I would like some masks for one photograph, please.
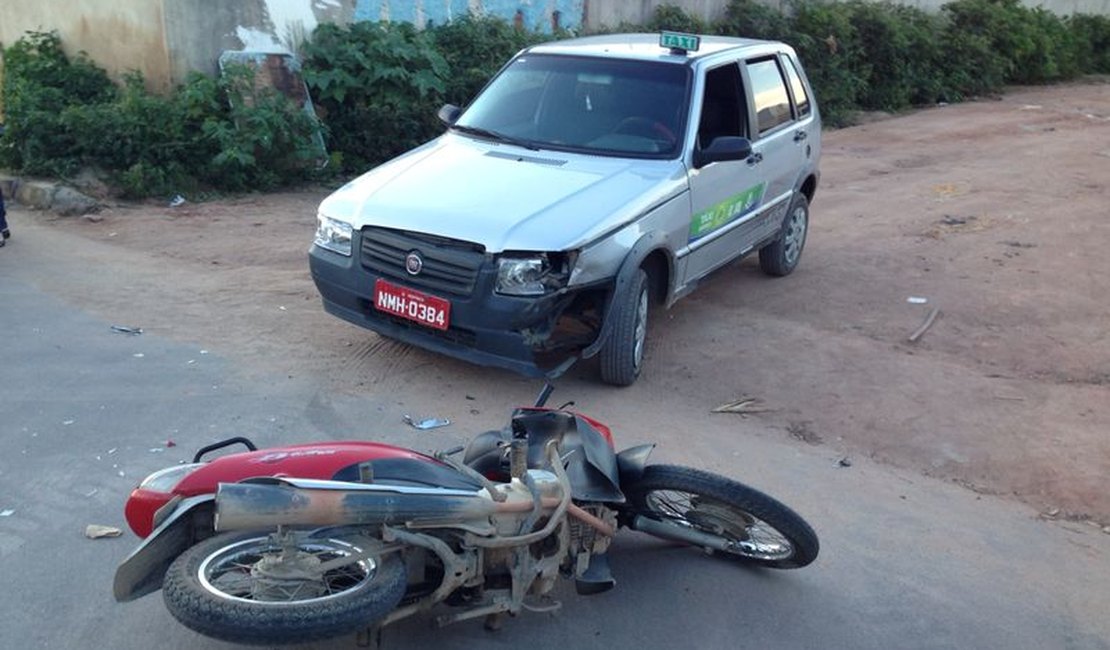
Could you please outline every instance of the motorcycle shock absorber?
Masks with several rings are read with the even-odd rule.
[[[512,439],[510,443],[510,476],[514,478],[521,479],[527,470],[528,432],[524,425],[518,420],[512,421]]]

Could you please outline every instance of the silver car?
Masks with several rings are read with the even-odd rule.
[[[672,305],[712,270],[756,250],[763,272],[785,276],[797,266],[806,240],[809,209],[819,178],[821,124],[813,93],[792,47],[776,42],[667,33],[608,35],[541,44],[517,54],[465,109],[445,105],[438,114],[447,126],[445,134],[358,177],[321,202],[309,266],[327,312],[384,335],[458,358],[536,376],[561,374],[576,359],[599,355],[601,380],[616,385],[632,384],[642,371],[650,305]]]

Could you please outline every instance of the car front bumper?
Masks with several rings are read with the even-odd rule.
[[[494,292],[498,269],[490,259],[477,268],[472,290],[466,294],[438,291],[409,281],[402,275],[374,270],[361,261],[359,232],[351,241],[354,254],[349,258],[314,245],[309,254],[310,270],[327,312],[354,324],[400,341],[475,364],[507,369],[529,377],[553,377],[565,370],[581,351],[596,338],[598,332],[578,327],[576,333],[565,333],[559,325],[561,316],[569,310],[584,310],[606,295],[605,287],[593,286],[575,291],[566,290],[539,297],[504,296]],[[375,282],[380,278],[390,283],[448,300],[450,304],[449,328],[439,330],[380,311],[374,305]]]

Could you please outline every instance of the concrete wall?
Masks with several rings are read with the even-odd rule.
[[[169,57],[165,46],[161,0],[0,0],[0,43],[5,47],[12,45],[28,31],[58,31],[67,52],[71,54],[84,50],[99,65],[116,74],[135,69],[143,72],[152,88],[166,88],[171,78]]]
[[[430,21],[436,24],[441,24],[470,13],[498,16],[530,28],[551,32],[553,24],[566,28],[579,28],[586,0],[355,0],[355,20],[378,20],[405,21],[424,26]]]
[[[583,22],[588,28],[614,27],[622,23],[640,24],[650,19],[658,6],[666,4],[680,7],[690,14],[708,20],[721,18],[729,0],[587,0]],[[1025,5],[1031,7],[1042,7],[1061,15],[1080,13],[1110,15],[1110,0],[1022,0]],[[896,3],[931,11],[936,11],[950,0],[895,0]],[[764,4],[777,7],[787,4],[782,0],[762,0]]]

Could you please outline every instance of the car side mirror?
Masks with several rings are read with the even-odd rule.
[[[713,139],[707,148],[695,152],[694,161],[694,168],[700,168],[714,162],[741,160],[747,159],[751,155],[752,149],[751,141],[746,138],[735,136],[720,136]]]
[[[445,104],[437,111],[437,118],[447,126],[453,126],[462,112],[461,108],[452,104]]]

